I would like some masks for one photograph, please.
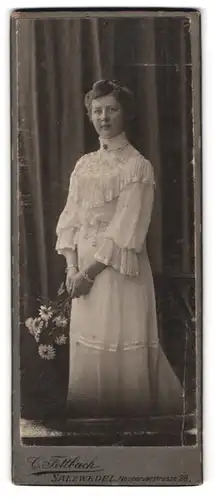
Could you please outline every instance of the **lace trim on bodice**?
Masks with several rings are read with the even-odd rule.
[[[146,182],[154,184],[153,170],[149,161],[144,158],[141,154],[137,152],[129,154],[129,147],[128,153],[120,156],[115,153],[105,153],[100,150],[96,152],[85,155],[77,162],[76,167],[71,177],[70,188],[70,194],[75,203],[86,210],[92,208],[100,206],[117,198],[124,187],[132,183],[139,182],[144,183]]]

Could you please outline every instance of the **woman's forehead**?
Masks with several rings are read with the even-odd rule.
[[[94,108],[98,106],[109,106],[117,103],[118,105],[118,102],[114,95],[112,94],[107,94],[109,95],[102,96],[92,100],[92,107]]]

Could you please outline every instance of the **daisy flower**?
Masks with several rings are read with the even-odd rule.
[[[33,328],[33,319],[34,318],[30,317],[25,321],[25,325],[28,329],[31,334],[34,335]]]
[[[62,315],[58,315],[53,321],[56,325],[58,327],[65,327],[68,323],[68,321],[66,317],[61,314]]]
[[[56,344],[61,345],[66,344],[67,340],[67,337],[63,334],[57,337],[56,338],[55,340]]]
[[[52,310],[50,306],[49,307],[44,305],[42,305],[39,310],[39,314],[42,320],[44,320],[46,323],[51,318],[53,314]]]
[[[53,346],[52,345],[48,345],[40,344],[38,348],[39,355],[44,359],[49,360],[51,360],[55,358],[55,350]]]
[[[35,340],[38,344],[40,340],[40,333],[37,333],[33,336],[35,337]]]
[[[44,325],[44,324],[40,317],[36,317],[33,321],[31,326],[32,332],[33,335],[40,334]]]

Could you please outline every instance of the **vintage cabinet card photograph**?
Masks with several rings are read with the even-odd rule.
[[[202,484],[201,370],[202,365],[201,272],[201,33],[200,12],[195,10],[121,10],[35,10],[13,11],[11,15],[11,62],[12,198],[13,322],[13,483],[21,485],[122,485],[141,486],[164,485],[174,486]]]

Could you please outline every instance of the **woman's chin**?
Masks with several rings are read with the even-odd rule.
[[[104,129],[104,128],[100,130],[100,137],[103,138],[108,139],[112,137],[113,136],[111,130],[107,128],[108,129]]]
[[[121,132],[116,132],[112,130],[107,128],[108,129],[103,129],[105,128],[101,129],[100,130],[100,134],[99,134],[101,138],[106,139],[110,139],[115,137]]]

